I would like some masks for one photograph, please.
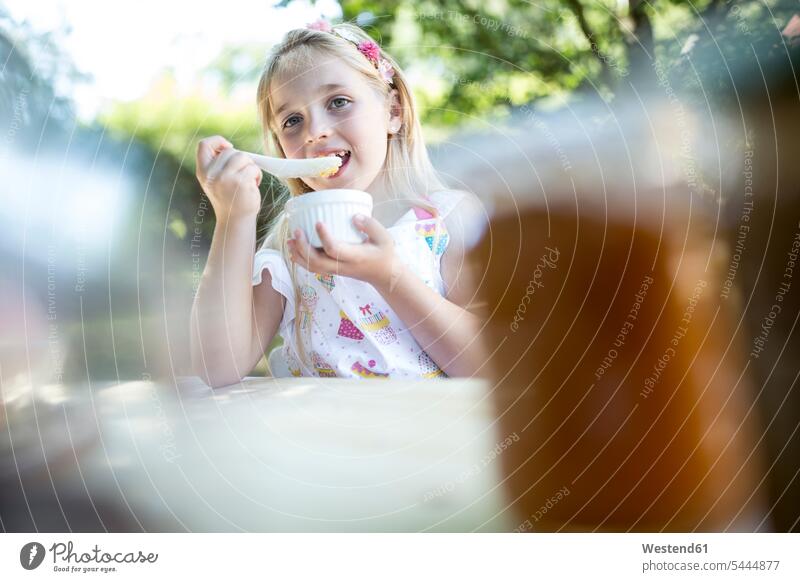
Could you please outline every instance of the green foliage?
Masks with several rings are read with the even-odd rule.
[[[716,88],[725,84],[726,65],[713,57],[697,62],[692,57],[717,50],[730,64],[748,56],[747,39],[774,38],[780,22],[785,23],[798,6],[789,0],[700,1],[663,0],[619,2],[615,0],[542,0],[534,4],[523,0],[445,0],[437,1],[341,0],[343,19],[359,23],[395,55],[412,80],[427,135],[444,137],[454,129],[480,118],[502,117],[515,107],[543,99],[567,100],[600,97],[608,99],[629,88],[631,79],[655,83],[654,58],[670,76],[677,76],[676,85],[702,93],[702,83]],[[246,45],[230,47],[206,67],[195,89],[179,96],[170,73],[166,71],[146,96],[135,102],[116,105],[100,119],[108,128],[143,141],[161,155],[167,152],[193,173],[195,146],[200,137],[220,133],[242,149],[261,150],[262,141],[254,100],[256,82],[268,47]],[[682,55],[688,39],[696,36],[694,50]]]
[[[578,49],[581,34],[565,17],[567,12],[562,3],[553,0],[535,5],[517,1],[481,3],[447,0],[443,2],[396,3],[380,1],[346,1],[342,2],[345,19],[365,20],[363,13],[376,15],[367,29],[393,53],[416,82],[415,90],[424,106],[423,117],[426,122],[448,126],[456,125],[471,117],[500,114],[511,105],[518,105],[543,97],[575,90],[584,77],[596,64]],[[425,77],[419,73],[431,72]]]
[[[705,0],[690,2],[679,0],[631,0],[625,4],[612,0],[543,0],[533,3],[522,0],[451,0],[435,1],[342,0],[344,19],[368,24],[368,31],[395,55],[416,80],[415,70],[429,72],[415,86],[427,122],[450,126],[474,116],[501,115],[506,109],[542,98],[569,95],[575,98],[598,95],[606,99],[630,87],[630,79],[654,83],[653,61],[658,58],[665,70],[699,90],[701,79],[686,67],[692,56],[716,49],[730,61],[748,57],[750,42],[769,37],[776,43],[779,29],[799,7],[790,0],[743,1]],[[727,72],[723,62],[703,56],[704,73],[708,82],[719,85]],[[697,36],[695,54],[680,54],[692,34]]]
[[[779,29],[797,8],[796,3],[785,0],[727,2],[723,0],[663,0],[619,2],[615,0],[542,0],[534,4],[523,0],[449,0],[435,1],[341,0],[343,19],[359,23],[397,58],[412,81],[429,142],[447,138],[455,129],[477,125],[488,117],[500,118],[530,102],[562,103],[569,100],[602,98],[608,100],[631,88],[633,78],[638,86],[663,82],[653,73],[656,60],[686,105],[694,98],[702,104],[709,94],[718,93],[730,101],[731,69],[752,56],[751,44],[774,51],[781,49]],[[255,103],[256,84],[268,46],[230,46],[205,67],[195,86],[180,94],[172,73],[166,70],[145,96],[134,102],[116,104],[98,120],[120,139],[145,143],[161,163],[162,159],[182,168],[181,180],[160,189],[171,194],[167,217],[162,223],[176,239],[183,240],[193,231],[192,218],[198,203],[199,190],[193,178],[196,141],[212,134],[222,134],[243,150],[262,151],[262,140]],[[266,208],[260,221],[260,233],[274,210],[270,204],[278,185],[267,178],[262,185]],[[203,223],[204,237],[210,237],[213,221]]]
[[[176,82],[170,72],[165,72],[142,99],[125,103],[118,103],[101,115],[99,121],[117,134],[131,137],[146,143],[157,153],[170,155],[181,161],[186,168],[194,172],[194,160],[197,142],[204,137],[216,134],[224,135],[239,149],[259,152],[262,148],[261,131],[258,127],[253,86],[251,100],[237,99],[226,91],[204,89],[201,85],[196,91],[182,95],[177,92]]]

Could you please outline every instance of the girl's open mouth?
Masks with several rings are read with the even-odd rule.
[[[335,178],[341,175],[348,164],[352,153],[348,150],[343,150],[334,154],[335,155],[341,158],[342,162],[340,167],[338,168],[337,172],[327,177],[329,179]]]

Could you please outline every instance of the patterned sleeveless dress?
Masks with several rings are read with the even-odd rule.
[[[296,276],[301,298],[299,318],[295,316],[295,295],[288,265],[278,251],[263,247],[255,253],[252,284],[261,284],[263,270],[268,269],[272,278],[272,286],[287,299],[279,331],[284,343],[268,356],[273,376],[300,376],[378,379],[388,378],[417,379],[446,377],[444,373],[420,346],[406,326],[372,285],[359,280],[337,275],[323,275],[312,273],[297,264]],[[432,193],[428,198],[440,213],[436,218],[422,208],[412,208],[388,229],[394,240],[396,256],[429,286],[444,296],[445,288],[441,275],[441,258],[451,240],[443,221],[464,194],[451,192]],[[300,326],[300,335],[305,349],[306,361],[301,363],[294,326]]]

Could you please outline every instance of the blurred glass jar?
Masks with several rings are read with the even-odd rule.
[[[722,298],[721,256],[708,230],[714,219],[692,210],[690,196],[674,195],[662,205],[661,192],[642,196],[659,202],[644,208],[622,196],[609,208],[578,198],[496,215],[489,233],[471,255],[484,279],[478,294],[486,303],[486,339],[490,360],[493,395],[501,434],[518,434],[520,441],[503,452],[504,481],[520,523],[517,531],[750,531],[763,526],[761,459],[756,444],[755,412],[733,297]]]

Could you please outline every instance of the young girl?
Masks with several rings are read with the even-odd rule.
[[[412,379],[474,375],[482,365],[478,317],[466,309],[472,299],[472,277],[464,260],[465,246],[485,224],[485,213],[475,195],[445,189],[428,159],[410,90],[400,66],[357,26],[319,22],[293,31],[273,50],[258,86],[258,106],[263,129],[279,157],[305,158],[337,154],[343,163],[334,176],[288,180],[289,197],[333,187],[367,191],[374,199],[374,216],[354,218],[354,225],[369,237],[359,246],[335,241],[321,222],[316,227],[324,248],[314,249],[300,230],[290,233],[285,212],[278,214],[259,250],[254,255],[261,172],[252,161],[219,135],[200,141],[197,154],[197,176],[218,217],[212,245],[192,311],[192,356],[196,371],[212,386],[231,384],[253,369],[279,330],[284,343],[269,356],[273,375]]]

